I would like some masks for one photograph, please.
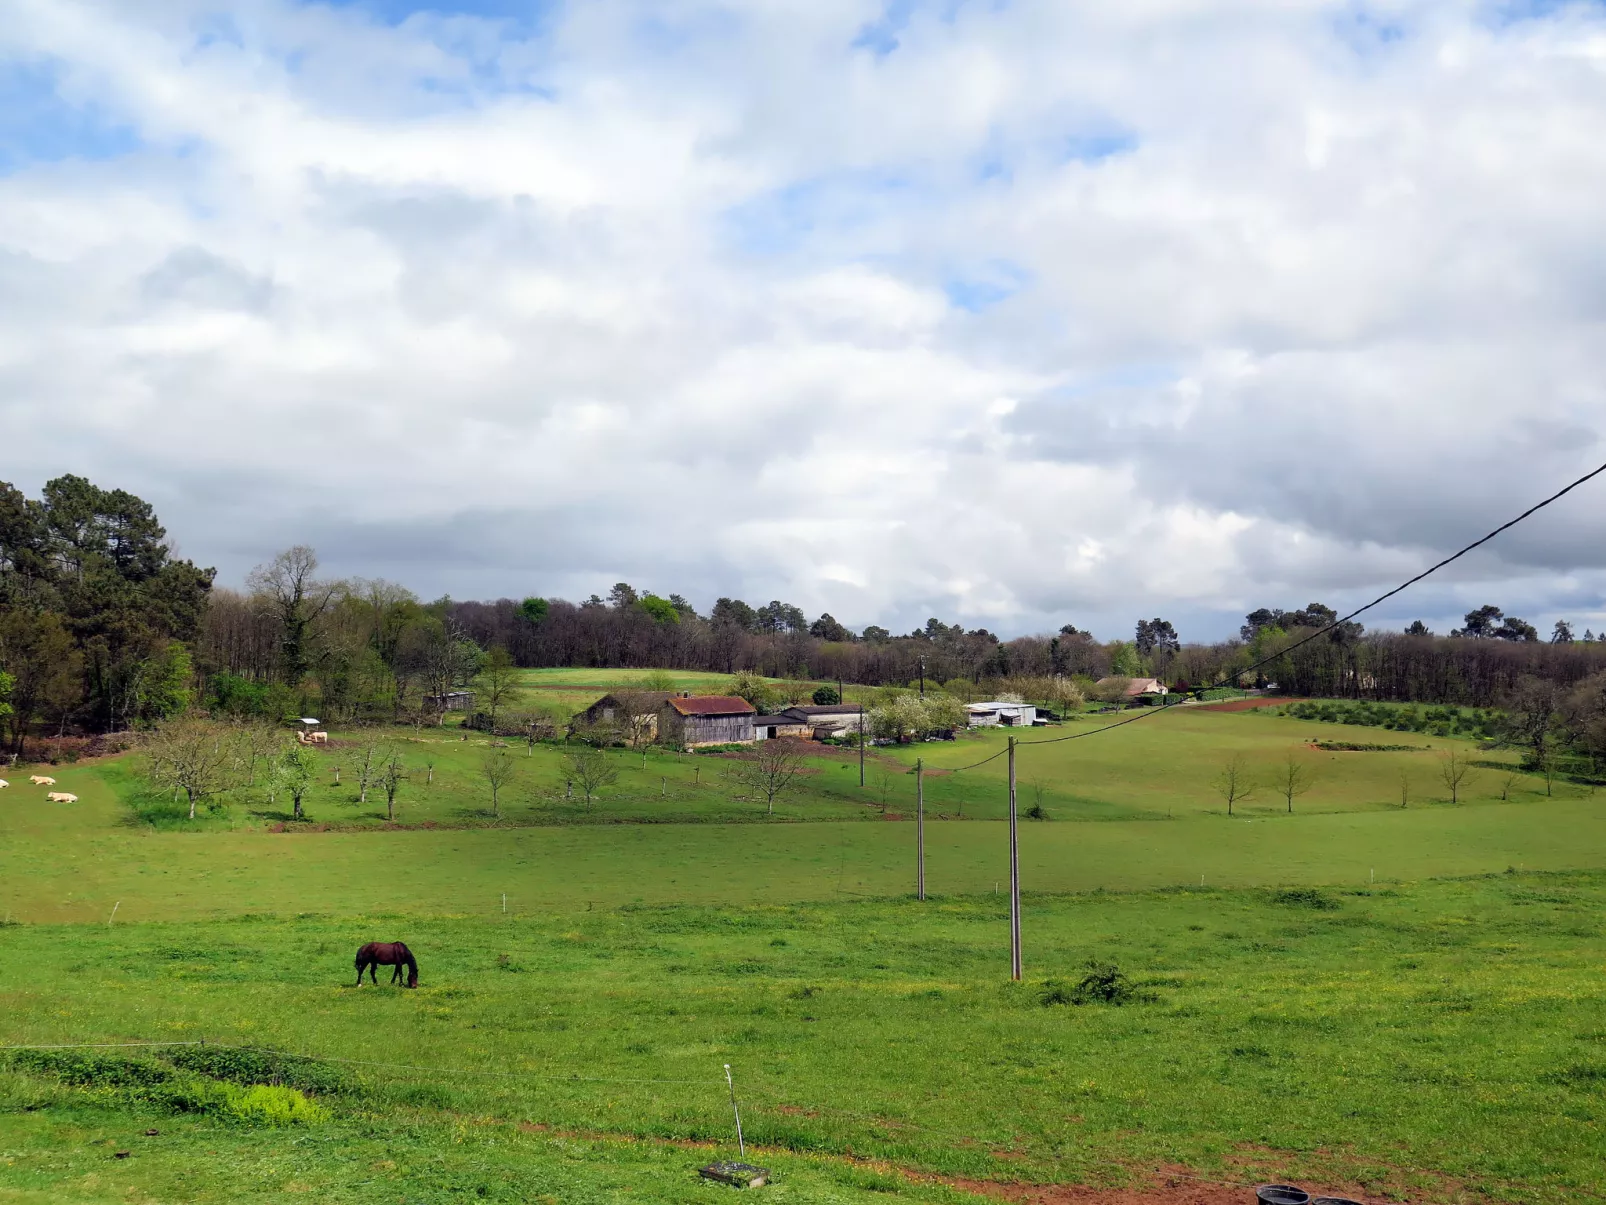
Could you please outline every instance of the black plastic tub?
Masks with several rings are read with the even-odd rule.
[[[1308,1193],[1296,1186],[1275,1184],[1259,1186],[1256,1190],[1256,1195],[1260,1205],[1310,1205],[1311,1199]]]
[[[1363,1205],[1363,1203],[1347,1198],[1327,1196],[1314,1198],[1310,1205]]]

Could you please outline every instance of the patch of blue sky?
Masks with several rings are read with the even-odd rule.
[[[996,9],[1006,7],[1009,0],[980,0],[979,4],[969,0],[886,0],[881,13],[876,19],[862,25],[850,43],[851,48],[869,50],[876,58],[885,58],[899,48],[902,34],[917,13],[930,13],[942,22],[953,22],[963,8],[984,6]]]
[[[96,105],[71,102],[61,94],[59,71],[51,65],[38,63],[0,65],[0,172],[11,173],[36,163],[70,160],[107,160],[140,150],[142,143],[136,130]]]
[[[1060,162],[1076,162],[1094,164],[1135,150],[1139,144],[1138,138],[1130,132],[1118,130],[1103,130],[1071,134],[1059,141],[1058,158]]]
[[[1383,14],[1375,12],[1362,3],[1356,3],[1335,15],[1332,21],[1332,28],[1336,37],[1353,52],[1363,57],[1379,53],[1392,45],[1406,40],[1408,29],[1396,14]]]
[[[928,197],[910,180],[888,173],[842,172],[794,183],[753,198],[727,210],[721,218],[725,233],[741,252],[758,255],[782,255],[797,252],[816,240],[848,241],[883,221],[927,203]]]
[[[741,21],[735,12],[721,9],[693,10],[691,15],[672,18],[668,5],[633,23],[630,32],[641,50],[663,55],[680,54],[696,48],[726,42],[740,31]]]
[[[416,16],[424,15],[476,17],[506,23],[526,31],[545,25],[563,5],[562,0],[315,0],[320,5],[361,11],[386,24],[399,25]]]
[[[1484,9],[1484,20],[1486,24],[1499,28],[1530,21],[1546,19],[1573,10],[1589,13],[1597,17],[1606,15],[1606,0],[1487,0]]]
[[[943,288],[951,305],[971,313],[980,313],[1005,301],[1017,294],[1032,280],[1031,273],[1023,267],[1008,260],[993,260],[976,271],[951,275],[944,283]]]

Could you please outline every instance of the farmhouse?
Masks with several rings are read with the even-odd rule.
[[[1125,696],[1129,699],[1147,701],[1158,701],[1169,693],[1168,687],[1156,678],[1131,678],[1125,689]],[[1103,686],[1117,680],[1113,678],[1099,679],[1098,686]]]
[[[737,697],[672,695],[665,702],[659,714],[658,739],[688,747],[733,743],[750,743],[755,740],[754,721],[756,710],[747,700]]]
[[[644,727],[647,740],[656,740],[659,728],[659,720],[662,709],[675,692],[661,691],[623,692],[605,694],[574,718],[574,726],[591,726],[599,724],[613,724],[628,725],[632,717],[639,717]]]
[[[1011,726],[1030,727],[1037,723],[1036,707],[1030,704],[1011,702],[995,701],[969,704],[965,708],[970,727],[995,726]]]

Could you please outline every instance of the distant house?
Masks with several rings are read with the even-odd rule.
[[[443,711],[473,711],[474,695],[473,691],[453,691],[438,695],[425,695],[422,699],[423,706],[426,710]]]
[[[1169,693],[1168,687],[1158,679],[1150,678],[1133,678],[1128,681],[1124,694],[1129,700],[1158,701]],[[1100,680],[1096,685],[1103,686],[1119,679],[1108,677]]]
[[[776,714],[755,716],[752,722],[756,739],[761,740],[787,737],[810,739],[813,735],[813,727],[806,719],[795,715],[789,710]]]
[[[816,739],[846,736],[858,732],[862,724],[862,707],[858,704],[839,703],[831,705],[792,706],[783,710],[780,714],[792,718],[795,723],[808,726],[806,734]]]
[[[968,704],[965,709],[970,727],[995,726],[1010,726],[1029,727],[1037,723],[1037,708],[1032,704],[994,701]]]
[[[573,727],[588,727],[600,724],[616,724],[627,728],[631,715],[642,717],[646,727],[646,738],[654,741],[657,737],[660,717],[663,707],[675,692],[659,691],[607,693],[573,718]]]
[[[735,743],[752,743],[756,738],[754,724],[755,708],[744,699],[736,697],[671,695],[660,710],[658,728],[659,739],[687,747]]]

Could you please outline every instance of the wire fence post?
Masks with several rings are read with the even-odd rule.
[[[1017,787],[1016,766],[1016,739],[1011,735],[1008,745],[1009,866],[1011,887],[1010,900],[1010,912],[1012,979],[1019,982],[1022,978],[1022,967],[1018,849]]]
[[[923,777],[923,758],[917,758],[916,769],[917,804],[917,898],[922,901],[925,899],[924,833]]]
[[[739,1110],[732,1077],[730,1064],[725,1064],[724,1069],[726,1074],[736,1125],[740,1157],[745,1160],[745,1146],[740,1119]]]

